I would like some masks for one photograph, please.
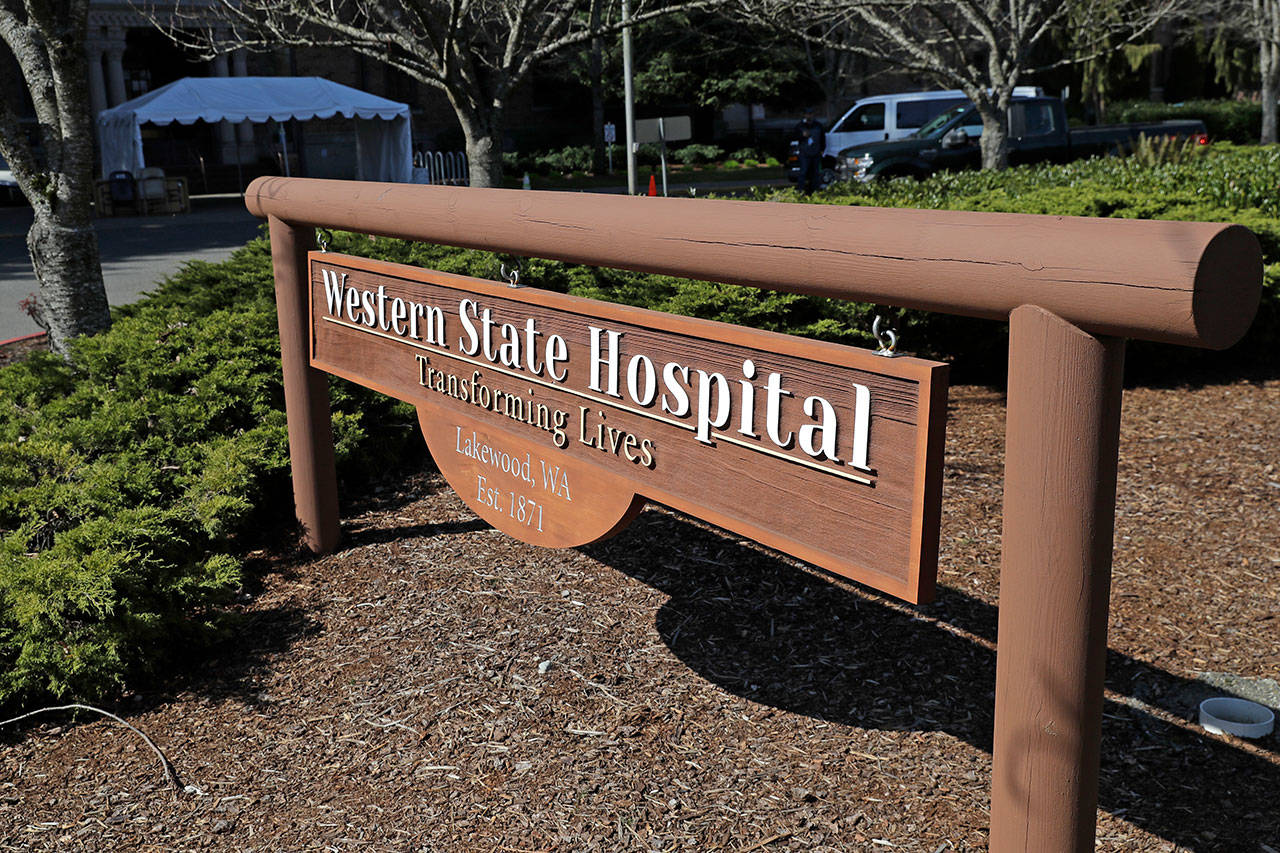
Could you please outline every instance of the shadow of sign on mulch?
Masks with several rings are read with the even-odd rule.
[[[205,793],[174,801],[130,734],[99,723],[29,728],[0,751],[0,848],[53,850],[170,847],[399,850],[810,850],[985,849],[998,577],[1002,409],[998,392],[968,388],[953,398],[939,599],[926,607],[909,607],[662,510],[650,510],[614,540],[577,550],[531,549],[483,525],[431,471],[398,470],[384,488],[345,500],[344,550],[320,560],[266,555],[241,627],[214,658],[200,661],[174,693],[124,709]],[[1209,736],[1189,723],[1206,669],[1255,676],[1275,672],[1274,596],[1268,583],[1280,561],[1280,532],[1275,519],[1277,386],[1236,385],[1171,391],[1142,389],[1127,393],[1103,745],[1098,850],[1280,850],[1280,817],[1267,797],[1280,786],[1277,738],[1255,742]]]
[[[992,749],[996,608],[952,588],[940,587],[937,603],[913,609],[870,592],[855,594],[791,563],[668,513],[648,512],[619,537],[584,549],[589,555],[671,596],[655,617],[663,642],[691,669],[730,693],[792,713],[859,728],[946,732],[988,752]],[[1280,830],[1264,792],[1280,790],[1280,765],[1262,754],[1280,755],[1273,738],[1254,744],[1211,737],[1138,700],[1130,704],[1110,699],[1105,703],[1099,806],[1170,841],[1197,849],[1248,850]],[[1124,699],[1134,693],[1153,699],[1212,689],[1110,650],[1107,687]]]

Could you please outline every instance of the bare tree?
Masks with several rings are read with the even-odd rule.
[[[40,290],[33,317],[49,330],[52,349],[63,354],[71,337],[103,331],[111,324],[91,211],[94,184],[92,123],[88,98],[88,71],[85,46],[89,0],[0,0],[0,37],[12,57],[0,56],[0,154],[7,160],[19,188],[35,212],[26,240]],[[20,120],[22,89],[28,93],[34,106],[42,157],[36,157],[36,148]]]
[[[803,68],[805,75],[819,87],[823,94],[825,115],[838,117],[840,108],[855,86],[860,96],[867,94],[867,82],[873,75],[866,55],[805,41]],[[853,38],[851,33],[832,41],[847,42]]]
[[[1277,125],[1277,101],[1280,97],[1280,0],[1250,0],[1251,15],[1248,19],[1253,37],[1258,46],[1261,77],[1262,119],[1261,142],[1274,144],[1279,141]]]
[[[1277,101],[1280,96],[1280,0],[1206,0],[1201,9],[1203,19],[1212,27],[1218,27],[1227,37],[1240,39],[1253,45],[1257,51],[1258,70],[1261,78],[1262,123],[1260,141],[1264,144],[1280,142],[1277,133]]]
[[[1007,112],[1015,86],[1026,83],[1028,76],[1092,56],[1143,36],[1158,23],[1186,5],[1187,0],[800,0],[738,0],[740,10],[753,19],[767,21],[803,35],[816,44],[861,55],[928,77],[941,86],[963,90],[982,116],[982,162],[985,169],[1000,169],[1008,165]],[[1071,18],[1095,20],[1090,44],[1076,44],[1070,57],[1040,61],[1052,38]]]
[[[177,42],[212,55],[243,47],[266,52],[285,46],[350,49],[385,63],[447,95],[464,133],[473,186],[495,186],[501,183],[503,129],[512,93],[540,63],[561,52],[620,29],[620,4],[615,0],[179,0],[174,6],[151,8],[148,16]],[[706,4],[668,0],[633,0],[631,21],[637,24],[680,9]]]

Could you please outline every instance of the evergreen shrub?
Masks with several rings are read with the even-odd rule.
[[[1128,360],[1131,374],[1146,379],[1160,379],[1172,369],[1194,366],[1233,370],[1263,367],[1280,345],[1280,289],[1274,267],[1280,260],[1280,146],[1241,146],[1214,143],[1204,155],[1150,167],[1133,158],[1094,158],[1065,164],[1021,167],[999,172],[968,171],[940,173],[921,181],[906,179],[835,185],[810,197],[809,201],[833,204],[1029,213],[1033,214],[1233,222],[1249,227],[1259,238],[1268,272],[1264,278],[1262,301],[1253,326],[1242,341],[1221,355],[1196,349],[1134,342]],[[1004,325],[907,311],[902,323],[917,332],[904,339],[922,353],[956,359],[962,375],[995,380],[1003,371]],[[796,198],[793,188],[779,192],[758,191],[756,197]]]
[[[592,166],[593,151],[591,146],[568,146],[558,150],[525,153],[515,152],[507,152],[502,155],[504,172],[519,178],[525,174],[547,175],[570,173],[576,171],[589,171]]]
[[[286,434],[268,245],[257,239],[224,264],[193,263],[138,304],[118,310],[110,332],[76,341],[66,363],[48,353],[0,370],[0,706],[40,698],[95,700],[119,690],[125,682],[192,654],[230,626],[226,608],[243,583],[241,554],[292,520]],[[404,447],[413,418],[391,401],[342,382],[333,391],[335,439],[344,474],[351,474]]]
[[[118,309],[110,332],[77,342],[67,363],[46,355],[0,370],[0,703],[7,705],[47,698],[94,700],[186,657],[229,629],[228,606],[244,582],[242,556],[259,542],[275,541],[293,520],[268,245],[257,239],[224,264],[193,263],[136,305]],[[992,173],[972,172],[832,188],[808,198],[822,203],[1239,222],[1260,235],[1266,266],[1263,301],[1252,331],[1226,357],[1233,370],[1275,358],[1280,320],[1280,149],[1215,145],[1207,156],[1145,169],[1133,160],[1110,158]],[[880,312],[899,330],[905,350],[956,359],[957,378],[1000,379],[1005,358],[1006,324],[528,258],[523,263],[522,282],[561,292],[862,346],[871,346],[870,321]],[[422,447],[411,409],[349,383],[333,379],[331,391],[340,474],[348,480]],[[338,234],[335,250],[496,280],[500,259],[487,252]],[[1196,350],[1134,344],[1129,364],[1176,376]],[[799,200],[791,189],[756,191],[761,198]]]
[[[1120,123],[1158,121],[1173,119],[1201,119],[1204,123],[1212,142],[1227,141],[1242,145],[1257,144],[1261,133],[1261,104],[1234,100],[1193,100],[1174,104],[1155,103],[1147,101],[1132,101],[1113,104],[1107,108],[1107,123]]]
[[[705,144],[689,144],[674,150],[671,154],[672,159],[685,165],[700,165],[714,162],[723,156],[723,150],[717,146]]]
[[[548,152],[537,159],[538,171],[543,174],[560,173],[570,173],[576,171],[589,171],[592,166],[593,150],[591,146],[569,146],[557,151]]]

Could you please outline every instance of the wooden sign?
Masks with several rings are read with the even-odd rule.
[[[913,602],[931,599],[935,582],[947,369],[944,364],[905,357],[890,358],[848,347],[338,254],[309,254],[311,365],[414,404],[433,457],[447,480],[478,515],[500,530],[533,544],[563,548],[599,540],[620,530],[651,499],[824,568]]]

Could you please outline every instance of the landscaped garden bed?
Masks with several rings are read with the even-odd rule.
[[[303,559],[293,545],[267,246],[259,240],[226,265],[195,265],[138,305],[118,312],[113,332],[80,343],[67,364],[41,353],[0,372],[0,697],[14,711],[69,700],[103,701],[157,738],[191,789],[170,800],[154,757],[132,733],[107,723],[39,722],[13,727],[0,764],[0,837],[14,849],[240,848],[483,849],[980,849],[987,821],[1003,428],[1000,386],[1003,326],[888,310],[907,348],[947,357],[989,382],[954,389],[949,424],[939,601],[910,608],[657,509],[613,541],[574,551],[538,551],[508,540],[477,521],[430,470],[407,408],[335,380],[333,390],[348,549],[322,560]],[[1242,345],[1209,362],[1178,348],[1131,347],[1131,363],[1147,383],[1126,393],[1099,836],[1101,850],[1244,849],[1280,834],[1273,812],[1247,794],[1280,786],[1276,744],[1212,739],[1187,721],[1212,682],[1266,691],[1280,661],[1272,590],[1280,555],[1275,333],[1280,322],[1280,216],[1274,192],[1280,161],[1271,149],[1224,149],[1194,163],[1145,167],[1114,161],[833,189],[822,202],[1239,221],[1259,233],[1268,270],[1260,318]],[[875,307],[531,260],[521,279],[546,288],[866,346]],[[490,254],[339,235],[337,249],[491,278],[499,266]]]
[[[128,697],[119,706],[168,753],[191,792],[172,796],[154,756],[134,734],[110,722],[44,722],[6,745],[0,764],[0,850],[281,849],[519,851],[571,850],[974,851],[986,848],[1004,413],[1000,392],[971,386],[952,389],[939,594],[935,604],[914,608],[813,571],[656,508],[608,543],[570,551],[535,550],[481,524],[430,469],[382,482],[344,507],[346,549],[322,560],[255,552],[240,629],[174,686]],[[1280,563],[1280,530],[1274,522],[1280,491],[1280,381],[1128,391],[1125,403],[1098,836],[1100,851],[1254,850],[1280,835],[1280,817],[1262,794],[1280,786],[1277,739],[1257,743],[1207,735],[1192,722],[1197,700],[1217,692],[1203,672],[1274,678],[1280,662],[1273,581]]]
[[[667,160],[668,183],[706,185],[744,187],[756,183],[775,183],[786,177],[781,162],[763,151],[751,148],[728,151],[712,145],[690,144],[670,149]],[[505,154],[506,185],[514,188],[523,186],[523,178],[528,175],[532,189],[586,189],[624,186],[627,180],[625,154],[620,146],[614,146],[613,171],[593,170],[590,146],[578,146],[555,151],[525,155]],[[651,174],[661,183],[660,154],[656,144],[640,145],[637,157],[639,179],[645,185],[637,189],[644,192]]]

